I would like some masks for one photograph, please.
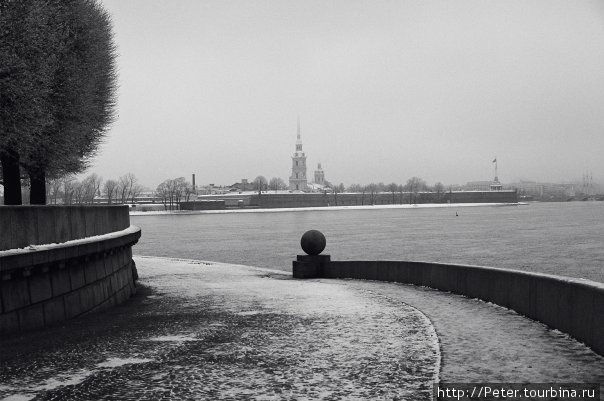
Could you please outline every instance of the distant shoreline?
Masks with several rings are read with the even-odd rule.
[[[315,211],[352,210],[370,210],[393,209],[414,209],[437,208],[481,207],[494,206],[512,206],[529,205],[525,202],[516,202],[512,203],[465,203],[443,204],[419,204],[371,205],[312,207],[280,208],[269,208],[265,209],[257,208],[214,210],[179,211],[181,210],[163,211],[149,211],[145,212],[132,210],[129,215],[133,216],[171,215],[186,215],[209,214],[244,213],[267,213],[290,212]]]

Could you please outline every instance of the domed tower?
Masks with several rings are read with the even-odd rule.
[[[318,163],[318,166],[314,173],[314,182],[317,184],[324,185],[325,183],[325,181],[324,172],[322,168],[321,163]]]
[[[289,179],[289,190],[297,190],[306,191],[308,190],[306,174],[307,169],[306,166],[306,158],[305,154],[302,149],[302,144],[300,130],[300,122],[298,117],[297,128],[297,138],[295,152],[292,157],[292,173]]]

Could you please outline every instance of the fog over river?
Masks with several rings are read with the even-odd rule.
[[[306,230],[317,229],[323,232],[328,240],[325,252],[335,260],[406,260],[448,262],[510,268],[584,278],[604,282],[604,202],[573,202],[569,203],[535,203],[517,206],[450,207],[434,208],[305,211],[211,214],[131,216],[131,223],[142,228],[142,237],[133,250],[134,254],[206,260],[258,266],[289,270],[296,254],[302,253],[299,243],[300,237]]]

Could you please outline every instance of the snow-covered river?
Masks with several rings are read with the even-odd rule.
[[[295,255],[302,252],[299,245],[300,236],[308,229],[320,229],[328,239],[325,253],[331,254],[334,260],[372,259],[393,260],[422,260],[483,265],[536,271],[583,278],[604,282],[604,247],[602,243],[604,232],[604,202],[573,202],[569,203],[533,203],[528,205],[499,207],[461,207],[398,209],[344,210],[178,215],[131,216],[131,223],[142,228],[143,236],[134,249],[134,254],[196,259],[251,265],[289,270]]]

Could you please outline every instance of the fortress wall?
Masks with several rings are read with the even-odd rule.
[[[332,261],[323,265],[317,275],[327,278],[349,278],[396,282],[429,287],[487,301],[509,308],[523,315],[566,333],[589,346],[597,353],[604,355],[604,283],[536,273],[487,267],[421,262],[395,261]]]
[[[24,249],[0,250],[0,333],[6,334],[48,326],[79,315],[100,310],[123,302],[135,292],[136,268],[132,259],[132,247],[141,236],[139,227],[129,226],[128,206],[110,207],[64,207],[39,206],[33,211],[18,210],[13,214],[14,208],[0,208],[0,216],[27,216],[32,236],[36,227],[45,229],[53,225],[66,227],[65,218],[73,229],[67,232],[84,237],[90,234],[97,236],[60,243],[62,236],[46,245]],[[18,231],[23,225],[13,226],[8,231]],[[16,237],[22,239],[26,236],[15,233]],[[61,228],[53,233],[65,233]],[[40,235],[36,238],[49,238]]]
[[[31,245],[56,243],[118,231],[128,228],[130,224],[127,206],[0,206],[0,251],[9,249],[22,248]]]
[[[507,191],[458,191],[444,194],[447,195],[447,199],[451,199],[451,203],[513,203],[518,202],[517,191]]]
[[[179,202],[180,210],[224,210],[226,207],[226,200],[204,200],[200,201],[199,200],[195,201]]]
[[[372,195],[368,193],[342,193],[338,194],[310,193],[277,194],[265,193],[261,195],[251,195],[249,205],[263,208],[321,207],[332,206],[351,206],[372,205],[423,203],[447,203],[450,199],[452,203],[517,203],[517,193],[513,191],[473,191],[471,192],[445,192],[441,193],[425,192],[415,194],[405,193],[376,193]]]

